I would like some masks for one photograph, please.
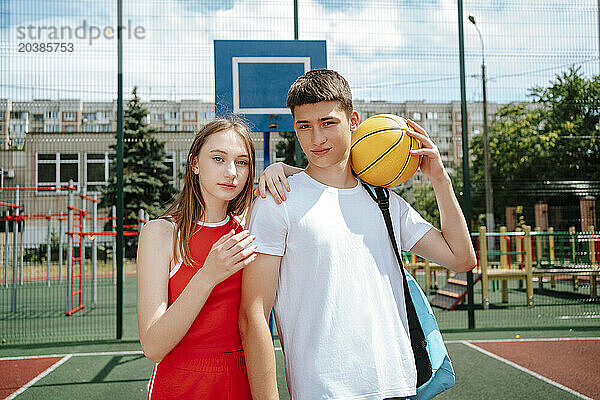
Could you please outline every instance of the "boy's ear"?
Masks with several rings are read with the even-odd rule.
[[[353,132],[357,130],[359,125],[360,119],[358,112],[355,110],[353,110],[353,111],[350,118],[350,128],[351,132]]]

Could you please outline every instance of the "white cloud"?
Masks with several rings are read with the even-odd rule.
[[[300,40],[327,40],[328,64],[350,80],[356,99],[402,101],[408,100],[448,101],[459,99],[457,13],[455,0],[440,0],[436,2],[407,2],[368,0],[350,8],[325,7],[316,0],[300,1],[299,20]],[[123,19],[145,28],[146,38],[124,40],[124,80],[126,93],[136,84],[143,98],[166,99],[198,98],[210,101],[214,95],[213,39],[293,40],[293,11],[291,2],[244,0],[236,1],[230,9],[193,10],[176,0],[126,2]],[[524,100],[528,86],[545,83],[570,64],[583,63],[587,75],[598,72],[598,60],[588,61],[598,56],[597,25],[595,3],[588,0],[516,1],[465,1],[464,13],[475,15],[485,41],[490,101]],[[75,51],[71,53],[17,53],[18,41],[14,25],[0,28],[4,40],[0,49],[3,62],[0,97],[19,99],[44,98],[81,98],[87,100],[110,100],[116,98],[116,40],[98,39],[91,46],[85,41],[74,40]],[[84,19],[91,24],[116,24],[116,7],[112,4],[87,1],[78,1],[78,7],[60,10],[50,13],[47,7],[20,9],[25,3],[11,2],[12,12],[20,17],[11,19],[19,24],[78,26]],[[480,66],[480,42],[474,27],[466,19],[464,26],[467,76],[478,75]],[[481,95],[479,77],[468,77],[467,97],[476,101]]]

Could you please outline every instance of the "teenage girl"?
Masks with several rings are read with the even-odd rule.
[[[139,334],[144,354],[156,363],[149,386],[149,399],[251,399],[238,325],[238,313],[241,289],[241,270],[255,259],[254,237],[241,227],[240,221],[251,202],[254,177],[254,147],[246,127],[241,122],[218,119],[209,123],[196,135],[187,158],[184,187],[175,201],[160,218],[147,223],[140,234],[137,258],[137,305]]]

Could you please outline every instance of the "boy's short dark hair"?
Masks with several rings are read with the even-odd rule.
[[[296,106],[316,103],[324,101],[337,101],[341,109],[350,117],[353,111],[352,96],[348,81],[335,71],[326,69],[314,69],[305,73],[296,80],[291,86],[288,92],[286,104],[293,114]]]

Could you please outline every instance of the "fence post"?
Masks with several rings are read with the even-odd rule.
[[[98,232],[98,219],[97,210],[98,212],[97,203],[97,196],[95,193],[93,196],[92,205],[93,209],[92,216],[92,230],[94,233],[94,237],[92,241],[92,291],[92,304],[96,304],[97,296],[97,247],[98,237],[96,237],[95,233]]]
[[[4,218],[4,227],[5,231],[4,240],[4,270],[5,274],[4,281],[5,288],[8,288],[9,284],[8,283],[8,279],[9,257],[9,238],[10,240],[9,231],[9,222],[8,218],[10,214],[8,210],[3,212]]]
[[[537,268],[541,268],[542,258],[542,246],[541,231],[541,227],[536,227],[535,230],[537,234],[535,238],[536,244],[536,264]],[[538,279],[538,287],[543,290],[543,276],[539,274]]]
[[[506,253],[507,251],[507,241],[506,236],[500,236],[500,269],[507,269],[511,267],[508,264],[508,258]],[[504,279],[501,281],[502,303],[508,303],[508,280]],[[500,229],[500,233],[506,233],[506,227],[502,226]]]
[[[51,262],[51,244],[52,246],[51,239],[51,210],[49,209],[47,213],[47,252],[47,286],[50,286]]]
[[[116,284],[116,235],[114,236],[112,236],[112,272],[113,284]],[[112,218],[111,220],[112,226],[112,231],[116,234],[117,218],[116,206],[112,206],[111,214]]]
[[[593,233],[594,231],[594,226],[590,225],[587,230],[590,232],[589,239],[589,255],[590,263],[592,268],[598,267],[596,261],[595,242]],[[597,278],[595,273],[590,273],[590,298],[597,298]]]
[[[18,221],[20,228],[19,232],[20,240],[19,249],[20,253],[19,258],[20,267],[21,279],[21,285],[23,284],[24,270],[24,235],[25,223],[23,219],[21,219]]]
[[[11,311],[15,314],[17,311],[17,291],[18,275],[17,256],[18,234],[18,227],[17,218],[12,220],[13,228],[13,267],[12,286]],[[17,185],[14,194],[14,204],[18,206],[19,204],[19,185]],[[15,217],[19,217],[19,209],[17,206],[15,209]]]
[[[140,209],[138,212],[138,231],[141,232],[145,222],[144,223],[145,214],[143,209]]]
[[[479,228],[479,254],[480,258],[479,263],[481,271],[482,277],[482,291],[483,309],[489,309],[488,276],[488,263],[487,250],[486,227],[481,225]]]
[[[571,242],[572,256],[572,260],[573,264],[576,264],[576,234],[575,227],[573,226],[569,228]],[[574,291],[578,291],[578,279],[576,275],[572,275],[572,287]]]
[[[62,281],[62,277],[63,257],[63,220],[61,216],[59,216],[59,238],[58,245],[59,249],[58,258],[59,267],[58,276],[59,281]]]
[[[549,247],[549,251],[550,265],[551,265],[553,269],[555,265],[555,257],[554,236],[554,231],[553,227],[549,227],[548,230],[549,237],[548,239]],[[555,275],[551,275],[551,288],[555,288],[556,286],[556,279]]]
[[[534,302],[533,295],[533,291],[532,260],[531,226],[524,226],[525,236],[524,244],[525,250],[525,259],[526,279],[527,301],[527,306],[533,306]]]
[[[73,182],[71,179],[69,182],[68,195],[68,207],[67,230],[69,232],[68,236],[67,249],[67,283],[66,288],[67,292],[66,312],[70,312],[72,309],[72,298],[71,291],[73,275],[72,266],[73,268],[73,240],[74,236],[73,217],[73,206],[74,202],[73,193]]]
[[[86,272],[85,273],[86,267],[86,235],[81,235],[81,279],[81,294],[80,292],[81,300],[81,304],[85,304],[85,297],[84,293]],[[82,218],[82,231],[85,232],[87,231],[86,215],[87,215],[87,203],[86,199],[87,195],[87,186],[81,186],[81,208],[83,213]]]

